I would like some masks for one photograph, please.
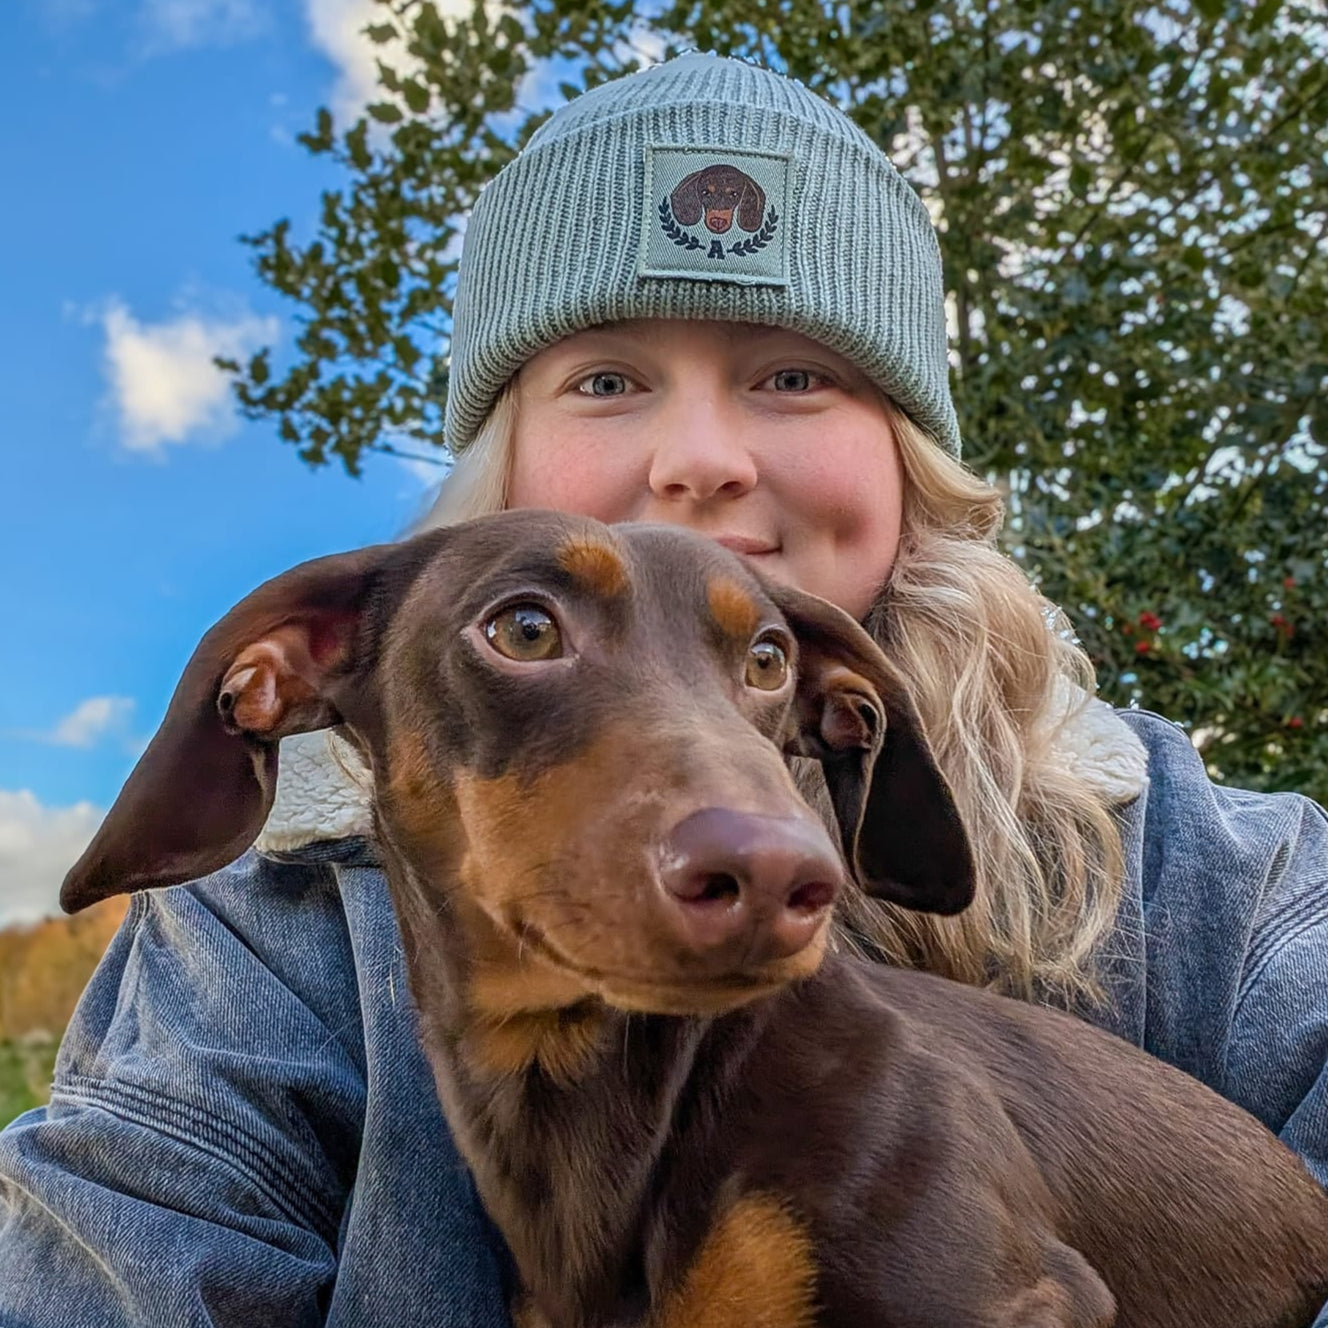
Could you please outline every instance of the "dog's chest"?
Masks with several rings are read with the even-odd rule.
[[[726,1058],[706,1043],[706,1028],[701,1022],[634,1017],[623,1022],[604,1064],[571,1087],[552,1084],[537,1068],[490,1091],[485,1108],[458,1131],[485,1204],[507,1240],[526,1289],[553,1328],[602,1328],[659,1322],[659,1308],[706,1240],[728,1185],[724,1141],[716,1123],[725,1118],[728,1077],[712,1070]]]

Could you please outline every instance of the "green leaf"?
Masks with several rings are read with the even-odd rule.
[[[430,102],[430,96],[428,90],[420,83],[412,78],[401,82],[401,93],[410,111],[416,114],[422,114],[427,110]]]
[[[368,170],[372,159],[367,144],[368,124],[362,118],[345,136],[344,141],[351,166],[357,171],[364,172]]]
[[[1249,19],[1249,27],[1252,32],[1260,31],[1270,25],[1276,18],[1283,8],[1283,0],[1261,0],[1254,7]]]

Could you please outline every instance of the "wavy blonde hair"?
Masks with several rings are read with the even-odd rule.
[[[850,892],[840,914],[844,941],[889,963],[923,969],[1022,998],[1065,1006],[1095,1005],[1104,996],[1095,958],[1114,925],[1122,888],[1121,846],[1115,818],[1103,795],[1055,754],[1056,739],[1094,694],[1094,671],[1060,614],[996,546],[1004,509],[998,490],[966,469],[887,399],[883,398],[905,475],[901,542],[893,569],[863,623],[907,680],[937,759],[971,833],[978,886],[972,906],[953,918],[916,913]],[[443,485],[422,527],[445,525],[505,508],[519,398],[509,386]],[[827,805],[817,765],[808,761],[797,773],[804,792],[824,813]]]

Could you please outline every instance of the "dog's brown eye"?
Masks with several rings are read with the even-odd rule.
[[[748,686],[767,691],[778,690],[787,678],[789,667],[786,652],[776,641],[765,639],[756,642],[750,649],[747,662],[745,680]]]
[[[483,625],[485,637],[496,650],[507,658],[521,662],[539,661],[557,658],[562,655],[562,644],[558,627],[552,616],[536,603],[512,605],[500,612]]]

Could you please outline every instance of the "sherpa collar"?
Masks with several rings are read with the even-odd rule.
[[[317,732],[283,739],[275,803],[256,846],[260,852],[289,853],[320,841],[373,835],[371,775],[352,745],[331,732]],[[1142,742],[1109,705],[1093,698],[1066,721],[1056,739],[1055,750],[1067,767],[1073,767],[1115,805],[1128,802],[1141,793],[1147,781],[1147,754]]]

